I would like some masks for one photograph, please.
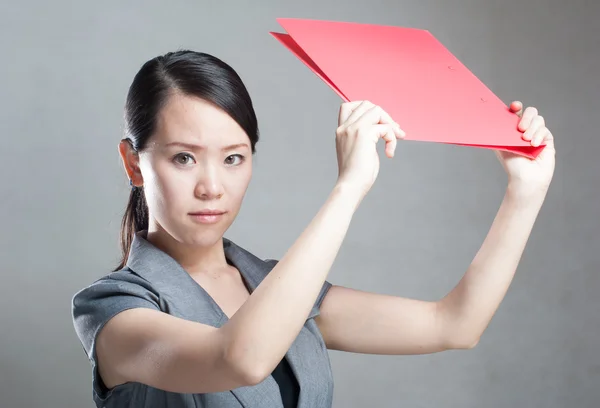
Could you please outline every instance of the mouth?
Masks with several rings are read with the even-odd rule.
[[[189,213],[191,214],[189,215],[198,216],[219,215],[221,215],[227,212],[223,210],[210,209],[206,209],[208,210],[203,210],[196,212]]]
[[[203,224],[211,224],[216,223],[221,220],[228,211],[212,209],[206,209],[208,210],[203,210],[196,212],[188,213],[194,221]]]

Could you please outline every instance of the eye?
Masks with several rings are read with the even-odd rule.
[[[242,163],[245,157],[239,154],[234,154],[229,156],[225,159],[225,163],[229,166],[233,166],[238,165]]]
[[[174,162],[181,165],[189,165],[194,163],[195,161],[192,155],[191,155],[187,153],[180,153],[176,155],[175,155],[173,159]]]

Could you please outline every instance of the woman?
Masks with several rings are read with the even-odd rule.
[[[126,100],[126,136],[118,147],[132,190],[122,226],[123,259],[116,270],[75,294],[73,301],[74,327],[93,366],[93,397],[98,407],[331,407],[333,384],[327,349],[380,354],[417,354],[474,347],[506,293],[552,177],[555,155],[552,136],[534,107],[523,111],[520,102],[511,103],[511,110],[521,116],[519,127],[532,145],[548,144],[535,161],[503,151],[497,154],[508,175],[507,192],[487,237],[459,284],[444,298],[434,303],[363,292],[329,284],[326,279],[355,211],[377,177],[380,164],[375,147],[380,137],[385,141],[387,157],[393,157],[397,140],[406,136],[399,126],[379,107],[365,101],[342,103],[336,137],[339,172],[337,182],[316,216],[280,261],[261,260],[223,237],[239,210],[252,174],[252,158],[258,138],[257,122],[249,94],[233,69],[211,55],[182,50],[149,60],[135,76]]]

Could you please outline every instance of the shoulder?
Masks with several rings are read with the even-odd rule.
[[[265,259],[263,262],[269,267],[272,269],[272,268],[276,266],[279,261],[278,259]]]
[[[72,299],[72,306],[75,308],[87,302],[101,299],[105,297],[136,296],[141,296],[146,297],[150,300],[154,300],[158,303],[158,293],[154,288],[151,283],[128,269],[123,269],[103,276],[75,293]]]
[[[160,298],[157,292],[149,282],[132,272],[125,269],[105,275],[74,294],[71,304],[72,319],[76,332],[89,357],[91,356],[96,336],[108,321],[117,314],[128,309],[137,308],[148,308],[160,311]]]

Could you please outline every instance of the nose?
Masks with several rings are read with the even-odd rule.
[[[224,193],[224,189],[218,169],[213,165],[207,164],[203,169],[196,184],[195,193],[196,197],[203,200],[209,200],[218,199],[222,197]]]

